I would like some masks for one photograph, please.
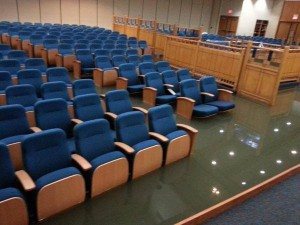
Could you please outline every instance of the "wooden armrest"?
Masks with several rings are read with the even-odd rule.
[[[197,132],[198,134],[198,130],[188,125],[184,124],[177,124],[177,128],[184,129],[182,130],[187,130],[196,134]]]
[[[111,117],[109,118],[116,119],[117,117],[117,115],[113,113],[110,112],[106,112],[105,115]]]
[[[76,124],[76,125],[82,123],[84,121],[77,119],[72,119],[72,122]]]
[[[62,54],[58,54],[60,53],[56,54],[56,56],[62,56]]]
[[[200,92],[201,95],[204,95],[210,97],[215,97],[213,94],[205,92]]]
[[[154,138],[160,141],[161,142],[168,142],[169,140],[169,139],[162,135],[154,132],[149,132],[149,135]]]
[[[140,111],[145,114],[149,113],[147,112],[149,111],[145,109],[140,107],[133,107],[131,108],[135,111]]]
[[[156,88],[150,87],[145,87],[144,89],[152,91],[155,91],[156,93],[157,89]]]
[[[146,78],[145,77],[145,75],[138,75],[138,77]]]
[[[25,191],[30,191],[35,189],[36,187],[36,186],[34,182],[27,172],[23,170],[20,170],[15,172],[16,177],[17,177]]]
[[[112,67],[115,68],[117,70],[119,70],[119,67]]]
[[[92,165],[84,158],[80,155],[76,154],[72,154],[71,156],[74,161],[85,171],[90,170],[92,167]]]
[[[123,77],[117,77],[117,81],[118,80],[128,81],[128,79]]]
[[[171,84],[165,84],[163,85],[169,88],[173,88],[175,86]]]
[[[100,94],[99,96],[104,99],[105,99],[105,94]]]
[[[196,101],[190,98],[184,97],[179,97],[176,99],[181,100],[188,101],[192,103],[196,103],[194,102]]]
[[[75,63],[81,64],[81,61],[77,60],[72,61]]]
[[[229,90],[225,89],[218,89],[218,91],[227,92],[225,93],[233,94],[233,92]]]
[[[37,133],[43,131],[38,127],[30,127],[30,129],[33,133]]]
[[[133,148],[126,144],[121,142],[115,142],[115,145],[123,150],[125,153],[130,154],[134,154],[135,152],[135,150]]]
[[[102,72],[104,71],[100,68],[94,68],[94,71],[98,71]]]

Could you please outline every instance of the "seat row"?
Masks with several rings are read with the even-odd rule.
[[[19,220],[17,224],[27,224],[28,218],[25,201],[22,192],[24,192],[30,209],[36,209],[37,219],[40,221],[84,201],[85,197],[85,183],[90,196],[94,197],[110,189],[125,183],[130,178],[134,179],[159,168],[163,165],[171,163],[189,155],[194,141],[198,131],[184,124],[176,124],[173,117],[172,108],[167,105],[158,106],[149,110],[149,132],[145,123],[145,117],[143,113],[135,111],[120,114],[115,120],[116,134],[116,142],[111,134],[109,122],[104,119],[96,119],[77,124],[73,130],[75,139],[76,151],[70,152],[68,148],[68,134],[65,129],[71,128],[62,120],[70,122],[70,118],[63,115],[68,114],[66,101],[60,99],[42,101],[36,105],[38,111],[37,115],[40,119],[38,125],[46,130],[44,132],[35,127],[30,130],[25,114],[25,109],[18,105],[0,107],[0,126],[6,127],[9,122],[10,126],[5,133],[1,133],[1,142],[5,142],[9,138],[16,134],[20,140],[18,149],[13,149],[11,144],[8,151],[6,144],[0,144],[0,168],[3,168],[0,181],[0,213],[5,212],[5,217],[17,213]],[[8,201],[18,202],[18,207],[13,211],[6,206]],[[22,186],[21,191],[17,189],[17,177]],[[21,165],[16,164],[16,154],[17,152]],[[24,219],[24,223],[19,222]]]

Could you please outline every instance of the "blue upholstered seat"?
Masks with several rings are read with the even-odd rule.
[[[86,73],[92,73],[94,68],[95,68],[95,65],[93,57],[90,51],[91,50],[81,49],[76,51],[76,59],[81,62],[81,72]]]
[[[175,92],[177,96],[180,96],[180,89],[178,79],[176,75],[176,72],[173,70],[168,70],[163,72],[162,73],[162,79],[164,84],[169,84],[174,86],[172,87],[170,88]]]
[[[71,44],[63,43],[64,44],[59,44],[58,47],[58,53],[62,55],[63,56],[68,56],[73,55],[72,45]]]
[[[126,112],[130,112],[134,109],[132,109],[132,105],[130,100],[129,93],[125,90],[113,90],[115,91],[110,91],[106,93],[105,98],[106,107],[108,112],[111,112],[115,114],[115,115],[119,115]]]
[[[14,51],[10,51],[8,54],[8,59],[15,59],[19,61],[21,65],[24,65],[26,60],[28,59],[28,57],[25,52],[26,51],[18,50],[12,50]]]
[[[121,64],[119,68],[119,76],[127,79],[127,90],[131,93],[137,92],[141,92],[145,86],[141,81],[137,74],[135,65],[131,63],[124,63],[126,64]]]
[[[141,65],[141,60],[139,56],[140,55],[129,55],[127,59],[128,59],[128,62],[133,64],[137,67],[140,63]]]
[[[80,80],[75,80],[72,85],[73,93],[74,96],[89,94],[97,94],[97,92],[93,80],[89,79],[84,79]]]
[[[35,69],[27,69],[25,70],[20,70],[17,74],[18,80],[18,84],[27,84],[31,85],[35,88],[37,96],[40,97],[41,97],[41,86],[43,83],[42,77],[42,73],[39,70]]]
[[[177,73],[178,81],[180,82],[184,80],[191,79],[192,79],[191,74],[190,76],[190,71],[187,69],[180,69],[176,71],[178,72]]]
[[[95,64],[96,68],[99,68],[103,70],[110,70],[114,69],[112,65],[108,56],[99,56],[95,58]]]
[[[155,63],[157,72],[161,73],[168,70],[172,70],[170,66],[169,62],[165,61],[160,61]]]
[[[57,82],[52,82],[44,83],[41,87],[41,91],[43,99],[50,99],[61,98],[68,102],[68,104],[72,104],[72,102],[71,100],[68,92],[66,83],[62,81],[55,81]]]
[[[5,93],[5,89],[8,87],[13,85],[12,82],[11,76],[9,72],[5,71],[0,71],[0,94],[4,94]]]
[[[0,71],[6,71],[10,73],[12,77],[15,77],[18,71],[21,70],[21,65],[19,61],[15,59],[8,59],[4,60],[0,60]]]
[[[28,69],[37,69],[41,71],[43,73],[41,74],[46,74],[46,72],[47,68],[43,59],[41,58],[30,58],[32,59],[27,59],[25,62],[25,68]]]
[[[70,78],[69,78],[67,69],[63,67],[54,67],[56,68],[51,68],[47,69],[47,78],[48,82],[52,82],[59,81],[65,82],[68,86],[71,86],[71,83]]]
[[[139,70],[140,74],[144,75],[151,72],[156,72],[155,67],[155,65],[151,62],[142,62],[144,63],[140,63],[139,66]]]
[[[114,55],[116,56],[112,56],[112,62],[114,67],[118,67],[122,64],[126,64],[127,63],[126,59],[124,55]]]
[[[141,56],[142,57],[142,61],[145,62],[149,62],[154,63],[154,61],[153,56],[149,54],[146,54]]]

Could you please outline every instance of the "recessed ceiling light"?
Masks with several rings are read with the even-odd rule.
[[[232,151],[230,151],[229,154],[230,156],[234,156],[236,154]]]
[[[291,122],[287,122],[286,125],[289,126],[293,124]]]
[[[279,132],[279,130],[280,129],[276,128],[275,127],[274,132]]]
[[[282,162],[282,160],[278,159],[280,160],[276,160],[277,165],[278,164],[281,164]]]
[[[216,161],[212,161],[211,163],[212,165],[216,165],[218,163]]]
[[[291,152],[294,156],[295,155],[298,153],[296,150],[292,150]]]
[[[248,184],[244,181],[240,184],[244,185]]]
[[[221,133],[224,133],[224,130],[222,129],[218,131]]]
[[[215,194],[218,195],[221,193],[218,191],[216,191]]]
[[[265,174],[265,172],[266,171],[262,170],[261,169],[260,174]]]

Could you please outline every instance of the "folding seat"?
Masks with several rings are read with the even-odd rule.
[[[127,40],[127,35],[125,34],[120,34],[118,37],[119,40]],[[124,38],[126,39],[123,39]]]
[[[118,75],[116,70],[112,65],[110,60],[108,56],[99,56],[95,58],[95,67],[96,67],[93,72],[93,78],[96,86],[101,87],[106,86],[110,86],[115,85],[116,81]]]
[[[36,34],[34,34],[30,36],[30,43],[28,43],[28,53],[30,58],[37,57],[35,58],[40,58],[42,57],[42,53],[41,53],[43,46],[43,39],[42,35]]]
[[[83,50],[81,49],[85,50],[89,50],[89,46],[86,44],[80,43],[78,43],[74,45],[74,49],[76,53],[78,49],[79,50]]]
[[[93,57],[90,51],[91,50],[85,50],[81,49],[76,51],[76,60],[75,60],[73,65],[74,77],[77,79],[81,79],[81,75],[84,74],[92,74],[95,67],[95,65]]]
[[[128,112],[120,115],[116,118],[116,128],[117,140],[121,143],[117,146],[122,149],[130,159],[132,163],[131,170],[132,178],[134,179],[139,177],[145,174],[155,170],[161,167],[162,165],[163,150],[159,143],[152,138],[158,134],[150,132],[148,132],[145,122],[145,117],[143,113],[139,112]]]
[[[110,30],[105,30],[104,29],[103,34],[109,35],[109,34],[113,32]]]
[[[115,47],[115,45],[113,44],[105,44],[105,42],[102,48],[102,49],[110,51],[114,49]]]
[[[137,38],[135,37],[129,37],[128,40],[131,41],[137,41]]]
[[[96,43],[92,43],[91,45],[90,43],[90,47],[89,45],[91,52],[95,54],[96,50],[102,49],[102,44]]]
[[[72,85],[67,71],[66,68],[62,67],[54,67],[56,68],[51,68],[47,69],[46,74],[47,74],[47,78],[48,82],[63,81],[69,87],[73,86]]]
[[[58,40],[58,36],[54,35],[51,35],[49,34],[45,36],[44,39],[45,40]]]
[[[0,71],[0,106],[3,105],[7,104],[6,103],[5,89],[8,87],[13,85],[12,82],[11,76],[9,72],[5,71]]]
[[[85,181],[79,170],[73,165],[71,155],[68,151],[66,136],[62,130],[58,129],[54,129],[46,131],[33,134],[27,137],[22,143],[23,156],[25,168],[22,172],[22,176],[27,178],[26,182],[23,183],[23,188],[27,191],[31,191],[30,196],[30,201],[33,203],[36,210],[37,220],[41,221],[76,205],[77,205],[85,200]],[[44,116],[49,120],[47,115]]]
[[[123,40],[119,38],[116,42],[117,45],[123,45],[127,46],[128,42],[127,44],[127,39]]]
[[[173,111],[171,106],[164,104],[164,105],[153,107],[149,110],[149,114],[148,118],[149,124],[149,128],[150,132],[154,132],[160,134],[156,139],[160,142],[163,147],[164,151],[164,161],[166,165],[188,156],[191,154],[191,151],[198,132],[197,130],[187,125],[183,124],[177,124],[173,116]]]
[[[58,53],[56,56],[56,66],[59,67],[64,67],[68,70],[71,71],[73,68],[73,61],[76,59],[74,54],[73,52],[72,45],[70,44],[59,44],[58,47]]]
[[[17,41],[19,37],[19,32],[21,29],[21,27],[12,27],[8,29],[8,36],[9,34],[8,41],[9,45],[14,49],[17,49]]]
[[[71,45],[71,48],[73,48],[74,44],[74,40],[69,38],[70,39],[62,39],[61,37],[60,42],[60,44],[66,44]]]
[[[24,68],[25,64],[25,62],[28,58],[28,57],[25,52],[26,51],[20,50],[12,50],[14,51],[10,51],[7,56],[8,56],[8,59],[15,59],[19,61],[21,65],[21,68]]]
[[[170,66],[169,62],[165,61],[160,61],[155,63],[157,72],[161,73],[168,70],[172,70]]]
[[[89,79],[83,79],[81,80],[75,80],[72,85],[73,87],[73,96],[75,97],[79,95],[92,94],[97,94],[96,88],[94,83],[93,80]]]
[[[126,52],[127,57],[128,56],[135,55],[139,55],[139,53],[137,49],[127,49]]]
[[[75,144],[73,136],[73,129],[77,124],[81,122],[75,119],[71,119],[72,117],[70,116],[68,104],[64,99],[60,98],[56,98],[52,99],[49,99],[37,102],[34,107],[35,113],[36,126],[42,130],[47,130],[55,128],[59,128],[63,130],[67,136],[67,140],[69,152],[74,153],[75,151]]]
[[[99,44],[103,45],[103,41],[96,39],[94,40],[93,41],[92,39],[91,44]]]
[[[193,79],[191,76],[190,71],[187,69],[180,69],[178,70],[177,71],[177,77],[179,82],[184,81],[182,80]]]
[[[18,104],[22,105],[25,108],[27,116],[29,123],[31,126],[35,126],[34,115],[33,107],[35,103],[39,100],[37,96],[35,88],[31,85],[27,84],[21,84],[23,85],[18,85],[10,86],[5,89],[6,101],[7,105]]]
[[[24,70],[20,70],[17,74],[18,82],[19,85],[26,84],[32,85],[35,88],[37,96],[40,97],[41,97],[41,85],[43,84],[42,75],[40,71],[36,69],[28,69]]]
[[[19,37],[16,41],[17,49],[20,50],[24,50],[27,54],[28,52],[28,48],[29,48],[28,44],[30,43],[30,37],[32,33],[32,31],[20,31],[19,33]]]
[[[128,46],[129,48],[138,49],[139,47],[137,41],[133,40],[129,40],[128,42]]]
[[[116,36],[108,36],[107,40],[111,40],[115,42],[114,43],[118,40],[118,37]]]
[[[97,39],[95,38],[97,38],[95,34],[90,34],[86,36],[86,39],[90,41],[95,40]]]
[[[200,117],[208,117],[216,114],[220,111],[217,107],[205,104],[203,104],[201,97],[202,93],[199,90],[197,85],[197,81],[193,79],[188,79],[190,80],[185,80],[181,82],[180,83],[181,97],[178,97],[177,102],[177,114],[187,119],[191,119],[193,117],[191,116]]]
[[[175,93],[179,98],[180,94],[180,88],[178,79],[175,71],[171,70],[167,70],[167,71],[162,72],[162,80],[164,84],[164,86],[166,86],[168,91],[172,94],[174,94]]]
[[[117,56],[112,56],[112,63],[114,67],[118,67],[122,64],[123,64],[127,63],[126,59],[124,55],[115,55]]]
[[[139,67],[139,71],[140,75],[144,75],[151,72],[156,72],[155,67],[155,65],[153,63],[149,62],[143,62],[141,63],[140,63],[138,67]]]
[[[117,46],[116,44],[116,49],[119,49],[125,51],[127,50],[127,45],[123,44],[118,44]]]
[[[150,72],[152,73],[147,73],[145,76],[145,80],[146,86],[143,91],[143,102],[152,106],[163,104],[176,102],[177,96],[169,93],[163,83],[158,72]]]
[[[0,60],[0,71],[5,71],[9,72],[12,78],[13,82],[13,84],[17,84],[16,75],[19,70],[21,70],[21,65],[19,61],[14,59],[8,59],[6,60]]]
[[[47,65],[54,66],[56,65],[56,60],[55,58],[58,53],[58,40],[52,39],[48,39],[50,40],[44,40],[43,43],[44,48],[42,50],[42,57]]]
[[[215,79],[213,76],[205,76],[207,77],[202,77],[200,80],[200,89],[202,93],[207,93],[204,97],[204,103],[208,105],[214,106],[218,108],[220,112],[222,112],[230,110],[234,108],[235,108],[235,104],[231,101],[233,92],[229,90],[225,89],[218,89]]]
[[[119,36],[119,32],[117,31],[113,31],[113,33],[112,31],[110,35],[113,36]]]
[[[146,41],[144,40],[140,40],[139,42],[138,40],[138,45],[141,50],[142,50],[142,54],[144,55],[145,54],[152,54],[152,49],[148,46]]]
[[[6,44],[0,44],[0,52],[2,55],[3,56],[7,56],[8,54],[11,50],[10,46]]]
[[[0,225],[29,225],[29,220],[26,203],[25,202],[24,197],[20,190],[16,188],[17,186],[17,176],[21,173],[17,172],[16,175],[12,164],[8,149],[3,143],[0,143],[0,168],[1,172],[0,177],[0,219],[1,217]]]
[[[87,160],[90,168],[87,172],[89,177],[90,183],[87,185],[90,186],[90,194],[92,198],[102,193],[125,183],[126,183],[129,177],[129,164],[125,155],[121,152],[119,147],[120,143],[115,143],[109,128],[109,123],[103,119],[98,119],[79,124],[75,127],[74,132],[76,143],[77,154]]]
[[[111,52],[111,57],[116,56],[125,56],[125,51],[120,49],[113,49]]]
[[[56,36],[56,39],[60,36],[61,32],[57,30],[58,31],[54,30],[53,31],[49,31],[49,35],[53,35]]]
[[[129,55],[127,58],[129,63],[133,63],[137,68],[141,62],[141,60],[139,56],[140,55]]]
[[[33,58],[31,59],[32,58],[25,60],[25,69],[37,69],[42,73],[42,77],[44,82],[47,82],[46,72],[47,68],[45,64],[45,61],[41,58]]]
[[[149,62],[154,63],[154,60],[152,55],[149,55],[145,54],[140,57],[142,57],[142,61],[145,62]]]
[[[129,92],[125,90],[113,90],[113,91],[106,92],[105,97],[106,115],[111,119],[109,120],[115,122],[115,120],[120,114],[133,111],[138,111],[142,112],[146,116],[148,112],[147,110],[140,107],[133,107],[131,102],[130,99]]]
[[[108,50],[102,49],[99,49],[95,50],[95,58],[97,58],[99,56],[105,56],[110,57],[110,51]]]
[[[89,40],[85,39],[80,39],[75,41],[77,42],[75,43],[80,44],[78,43],[83,44],[89,45],[90,44]]]
[[[123,89],[127,90],[131,93],[141,92],[145,86],[141,80],[141,77],[137,75],[137,73],[135,65],[131,63],[124,63],[126,64],[121,64],[119,68],[119,76],[117,79],[117,83],[116,85],[117,89]]]

